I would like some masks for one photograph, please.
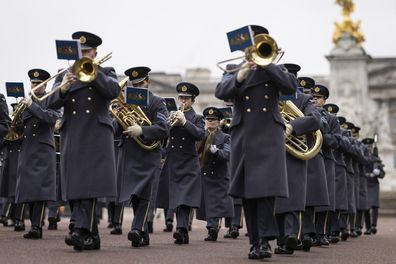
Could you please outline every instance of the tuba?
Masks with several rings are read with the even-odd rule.
[[[285,144],[286,146],[286,151],[293,156],[299,159],[304,160],[308,160],[316,156],[319,152],[321,148],[323,139],[320,130],[316,130],[313,134],[314,141],[314,145],[311,147],[308,146],[305,136],[299,136],[299,137],[292,135],[286,138]],[[292,101],[288,100],[289,101],[281,102],[279,103],[280,113],[283,119],[286,124],[295,119],[300,117],[304,117],[304,115]]]
[[[112,100],[109,107],[109,110],[116,119],[117,121],[123,128],[125,131],[130,125],[137,124],[141,126],[151,126],[152,124],[150,120],[139,106],[135,105],[126,104],[124,100],[123,92],[121,91],[116,99]],[[152,150],[158,147],[161,142],[159,139],[150,143],[146,143],[141,137],[133,137],[133,138],[139,146],[146,150]],[[125,87],[129,78],[127,77],[122,80],[118,83],[122,91]]]
[[[259,34],[254,37],[254,41],[255,45],[250,47],[246,48],[244,56],[239,57],[222,61],[217,63],[218,67],[225,72],[229,73],[238,71],[243,67],[237,67],[229,70],[222,67],[221,65],[228,62],[240,59],[244,59],[247,61],[253,62],[261,67],[265,67],[272,63],[276,64],[283,57],[284,53],[278,46],[277,42],[268,34]]]

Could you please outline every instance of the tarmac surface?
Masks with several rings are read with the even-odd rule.
[[[131,222],[131,216],[124,221],[123,235],[110,235],[110,229],[106,228],[107,222],[102,220],[100,224],[101,244],[101,250],[76,252],[64,243],[64,238],[68,231],[68,219],[63,217],[56,231],[48,231],[46,226],[44,227],[43,239],[37,240],[27,240],[22,237],[25,232],[14,232],[12,227],[6,227],[0,226],[0,264],[17,263],[52,263],[61,264],[66,263],[70,264],[87,263],[109,264],[118,263],[142,263],[146,264],[157,263],[170,263],[174,264],[195,263],[203,264],[210,263],[254,263],[261,260],[247,260],[247,254],[249,249],[248,238],[244,236],[246,230],[242,228],[239,239],[223,239],[226,229],[222,228],[217,242],[206,242],[202,240],[206,235],[205,222],[194,220],[189,245],[177,245],[173,243],[172,233],[163,233],[164,223],[162,219],[155,219],[154,232],[150,237],[150,246],[143,248],[132,248],[127,236]],[[310,252],[297,251],[292,255],[276,255],[263,261],[279,264],[284,263],[314,263],[321,264],[329,263],[342,264],[357,263],[361,264],[370,263],[396,263],[396,218],[381,218],[379,222],[378,233],[370,236],[364,235],[358,238],[350,238],[346,241],[328,247],[312,248]],[[27,231],[30,224],[26,219]]]

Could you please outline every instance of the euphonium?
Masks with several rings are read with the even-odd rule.
[[[151,122],[144,112],[139,106],[135,105],[125,104],[124,99],[123,92],[121,91],[116,99],[112,100],[109,107],[109,110],[123,128],[125,130],[130,126],[137,124],[141,126],[151,126],[152,124]],[[146,150],[152,150],[158,147],[161,142],[158,140],[153,142],[147,143],[140,137],[133,137],[133,138],[139,146]],[[126,85],[129,77],[127,77],[119,82],[119,86],[123,89]]]
[[[286,147],[286,151],[293,156],[299,159],[304,160],[309,160],[317,155],[321,148],[323,139],[320,130],[316,130],[313,134],[314,140],[314,144],[311,148],[307,144],[305,136],[298,137],[293,135],[288,136],[285,143]],[[300,117],[304,117],[304,115],[292,101],[288,100],[280,103],[280,112],[283,119],[286,124],[295,119]]]
[[[199,142],[196,146],[199,157],[200,165],[201,169],[204,166],[209,156],[210,150],[210,146],[214,144],[215,137],[216,133],[217,130],[216,130],[212,132],[209,131],[207,138]]]

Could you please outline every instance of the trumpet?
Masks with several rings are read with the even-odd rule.
[[[221,66],[222,64],[239,59],[243,59],[247,61],[252,62],[262,67],[265,67],[272,63],[274,64],[278,63],[283,56],[284,55],[284,51],[278,47],[277,43],[270,35],[266,34],[259,34],[254,37],[254,41],[255,45],[250,47],[246,48],[244,57],[242,56],[222,61],[221,61],[216,64],[219,68],[225,72],[230,73],[238,71],[243,68],[242,66],[231,69],[227,69]]]
[[[178,120],[176,116],[176,114],[178,111],[174,111],[170,113],[170,118],[169,116],[170,122],[171,127],[173,127],[177,124]],[[185,108],[185,104],[182,104],[180,109],[179,111],[184,112]]]
[[[112,52],[111,52],[99,59],[92,59],[88,57],[84,57],[74,63],[72,67],[72,73],[76,76],[78,80],[85,83],[92,82],[96,78],[98,71],[98,66],[108,60],[112,57]],[[53,79],[67,71],[69,71],[69,68],[65,68],[53,76],[49,78],[35,87],[35,88],[31,90],[30,95],[38,101],[42,101],[61,89],[65,85],[60,85],[55,89],[52,90],[48,93],[41,97],[39,97],[35,94],[36,90],[37,90],[46,84]]]

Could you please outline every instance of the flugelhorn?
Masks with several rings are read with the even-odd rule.
[[[85,83],[92,82],[96,78],[98,71],[98,66],[108,60],[112,57],[112,51],[99,59],[92,59],[88,57],[83,57],[79,60],[74,62],[72,67],[72,72],[76,77],[80,81]],[[43,96],[39,98],[34,92],[43,86],[53,79],[67,71],[69,71],[69,68],[65,68],[53,76],[46,80],[41,83],[32,89],[30,93],[31,96],[38,101],[42,101],[61,89],[64,85],[60,85]]]
[[[269,35],[264,33],[262,34],[257,34],[254,38],[254,46],[248,47],[245,51],[245,55],[231,59],[225,60],[217,63],[216,65],[222,70],[229,73],[238,71],[243,67],[238,67],[231,69],[227,69],[221,66],[222,64],[236,60],[243,59],[247,61],[252,62],[262,67],[267,66],[272,63],[274,64],[278,63],[281,58],[283,57],[284,53],[278,46],[276,41]]]

